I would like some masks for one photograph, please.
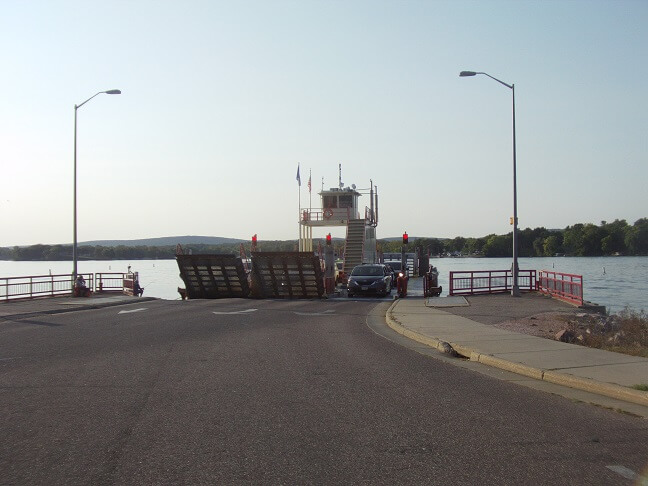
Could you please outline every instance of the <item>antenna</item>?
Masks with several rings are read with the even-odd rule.
[[[343,186],[341,174],[341,162],[339,165],[339,189],[342,190],[343,188]]]

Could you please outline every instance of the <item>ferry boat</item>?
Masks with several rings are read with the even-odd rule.
[[[370,189],[357,189],[355,184],[345,188],[341,180],[341,165],[340,170],[339,186],[319,192],[321,207],[317,208],[300,208],[299,221],[299,251],[313,252],[313,228],[346,227],[346,233],[342,272],[348,275],[355,266],[364,263],[377,263],[379,259],[377,248],[376,229],[378,222],[378,199],[377,188],[370,179]],[[369,195],[369,206],[362,207],[359,198],[364,195]]]

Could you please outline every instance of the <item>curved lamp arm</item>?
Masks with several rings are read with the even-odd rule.
[[[103,93],[108,94],[121,94],[121,90],[115,89],[111,90],[103,91],[97,93],[80,104],[79,105],[75,105],[75,109],[79,108],[98,95]]]
[[[487,73],[483,72],[465,71],[461,71],[459,75],[461,77],[465,77],[474,76],[478,74],[482,74],[492,79],[509,88],[509,89],[513,89],[513,85],[510,85],[492,76]]]

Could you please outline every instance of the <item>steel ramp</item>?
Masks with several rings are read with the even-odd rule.
[[[180,272],[180,276],[185,283],[187,297],[191,299],[205,298],[210,299],[234,297],[249,297],[250,289],[243,263],[238,256],[231,254],[214,254],[182,255],[178,254],[176,258]]]
[[[251,277],[252,283],[251,296],[257,298],[321,298],[324,294],[323,273],[319,259],[312,252],[252,252],[252,264]]]

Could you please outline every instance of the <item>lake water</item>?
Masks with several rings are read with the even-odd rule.
[[[648,309],[648,257],[549,257],[545,258],[519,258],[519,266],[521,270],[544,270],[583,275],[584,299],[605,306],[612,312],[617,312],[628,306],[635,310]],[[180,299],[176,287],[185,287],[180,277],[176,260],[138,260],[136,261],[80,261],[78,265],[80,273],[117,272],[126,272],[129,265],[140,274],[140,283],[145,289],[145,295],[171,300]],[[444,289],[443,296],[448,294],[449,271],[505,270],[511,267],[511,258],[443,258],[430,260],[439,270],[439,283]],[[0,277],[58,274],[68,274],[72,272],[72,265],[70,261],[50,262],[0,261]]]

